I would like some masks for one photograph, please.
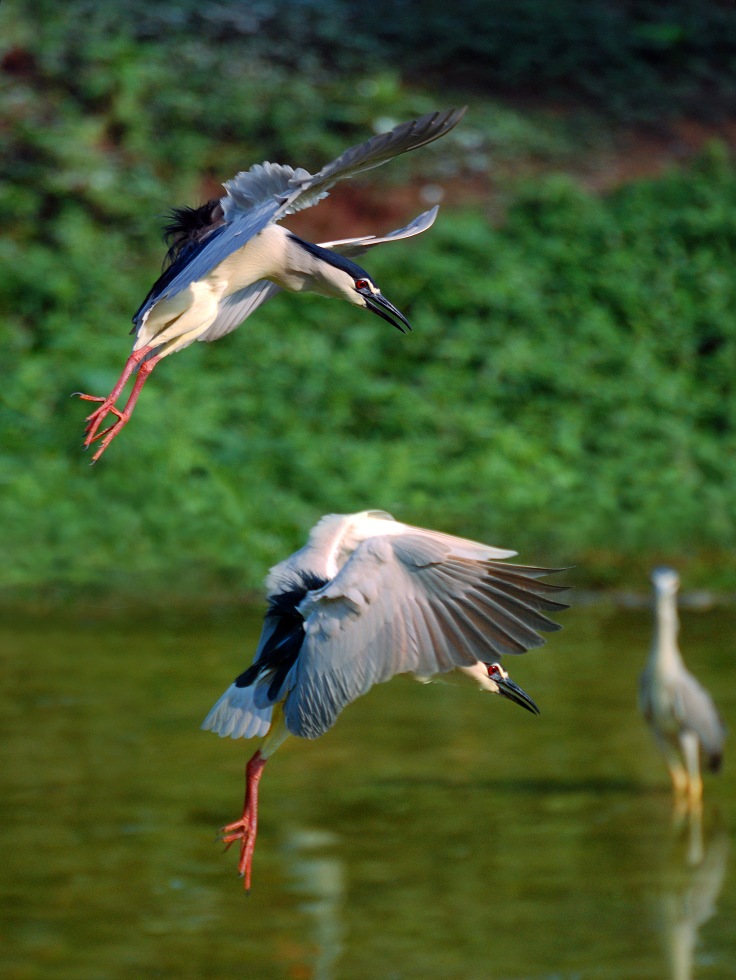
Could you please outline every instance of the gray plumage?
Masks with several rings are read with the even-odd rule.
[[[720,768],[726,730],[710,695],[686,668],[678,646],[677,635],[679,627],[676,599],[679,586],[679,576],[670,568],[658,568],[651,574],[655,592],[655,631],[650,655],[640,681],[640,707],[668,764],[676,797],[687,797],[691,804],[697,805],[702,794],[701,761],[713,772]]]
[[[242,816],[221,830],[224,844],[240,843],[239,870],[249,890],[258,819],[258,787],[266,762],[290,734],[313,739],[327,731],[343,708],[375,685],[399,673],[411,673],[422,679],[456,670],[468,676],[483,690],[503,696],[536,714],[539,708],[496,661],[504,653],[521,653],[544,642],[538,631],[558,630],[559,625],[544,614],[567,608],[552,597],[562,589],[539,580],[551,570],[503,563],[513,552],[398,522],[382,511],[368,511],[351,515],[328,515],[313,528],[304,547],[271,569],[268,579],[269,605],[254,663],[235,680],[213,707],[201,727],[224,737],[266,736],[246,766],[246,788]]]
[[[545,614],[567,607],[551,597],[563,588],[539,580],[550,570],[502,562],[512,552],[399,523],[380,511],[351,515],[331,515],[322,519],[310,534],[308,545],[272,569],[268,581],[270,599],[289,591],[305,576],[312,576],[321,586],[305,590],[297,602],[299,653],[276,689],[272,687],[275,666],[265,658],[260,672],[258,666],[275,628],[267,617],[248,687],[231,686],[213,709],[202,727],[236,738],[267,733],[272,706],[282,702],[287,731],[311,739],[325,732],[347,704],[397,673],[411,673],[423,679],[460,668],[487,689],[498,693],[484,666],[506,654],[520,654],[545,642],[539,632],[561,628]]]

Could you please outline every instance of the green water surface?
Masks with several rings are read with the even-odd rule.
[[[0,978],[74,980],[163,977],[222,978],[633,978],[736,977],[736,887],[729,850],[736,807],[736,749],[727,744],[724,773],[707,779],[702,827],[673,818],[668,777],[636,709],[636,682],[650,641],[650,613],[595,604],[564,613],[565,629],[540,650],[505,663],[513,678],[533,696],[543,712],[537,718],[508,702],[460,685],[422,685],[397,677],[347,708],[331,732],[314,743],[290,738],[269,763],[261,784],[261,819],[251,896],[243,894],[235,849],[223,854],[215,833],[242,808],[242,767],[257,745],[198,731],[212,702],[252,657],[262,611],[242,609],[198,614],[87,616],[5,616],[0,633],[2,661],[1,731]],[[736,728],[736,609],[683,613],[682,646],[690,668],[710,688],[731,730]]]

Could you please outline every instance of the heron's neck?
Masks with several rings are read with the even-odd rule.
[[[677,635],[679,627],[676,600],[676,595],[657,596],[655,616],[655,634],[652,654],[660,670],[666,670],[668,666],[680,663],[681,659],[677,642]]]

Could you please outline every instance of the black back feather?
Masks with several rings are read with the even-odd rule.
[[[297,608],[309,592],[322,588],[328,581],[308,572],[300,573],[278,593],[269,597],[269,605],[265,619],[276,619],[275,627],[256,662],[234,681],[236,687],[247,687],[254,683],[262,673],[273,672],[268,691],[268,699],[275,699],[289,671],[297,659],[304,640],[303,618]]]
[[[164,227],[164,240],[169,246],[164,262],[169,265],[153,285],[133,317],[135,325],[141,312],[153,297],[158,297],[195,255],[216,235],[225,227],[224,215],[219,200],[214,199],[198,208],[181,207],[172,209],[169,215],[170,221]]]
[[[170,220],[164,227],[164,241],[169,246],[166,259],[170,263],[185,257],[215,228],[224,222],[224,214],[219,199],[213,199],[197,208],[183,207],[173,208],[168,216]]]

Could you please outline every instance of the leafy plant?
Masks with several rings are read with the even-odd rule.
[[[158,268],[162,252],[154,231],[167,207],[209,197],[219,180],[259,157],[264,144],[285,161],[317,166],[364,133],[380,115],[404,118],[437,104],[435,94],[407,88],[389,68],[342,86],[324,66],[296,83],[286,56],[264,70],[247,55],[230,58],[240,27],[215,50],[208,29],[183,37],[194,7],[158,4],[131,29],[111,31],[122,15],[101,4],[88,7],[83,33],[61,8],[40,6],[50,29],[35,33],[25,18],[5,10],[3,102],[7,143],[0,195],[8,233],[0,246],[0,359],[5,370],[0,400],[0,516],[4,548],[2,587],[13,594],[198,592],[259,585],[265,568],[301,542],[305,531],[321,513],[381,506],[401,518],[519,548],[525,559],[577,564],[589,583],[620,582],[653,557],[692,564],[693,582],[734,587],[736,530],[734,427],[736,170],[722,147],[713,146],[696,167],[595,198],[562,176],[536,177],[506,193],[505,214],[443,209],[435,229],[415,242],[378,249],[367,262],[376,279],[416,326],[405,338],[370,317],[318,298],[280,296],[233,335],[212,345],[196,345],[158,368],[128,429],[92,471],[79,451],[84,407],[69,392],[109,390],[128,352],[127,324]],[[573,150],[568,131],[534,126],[484,101],[439,156],[423,155],[422,167],[469,165],[484,175],[490,159],[516,159],[514,147],[558,161]],[[673,47],[677,34],[654,32],[641,43]],[[304,3],[293,15],[310,19],[315,9]],[[170,36],[158,29],[165,17],[173,17]],[[232,8],[218,4],[216,20]]]

